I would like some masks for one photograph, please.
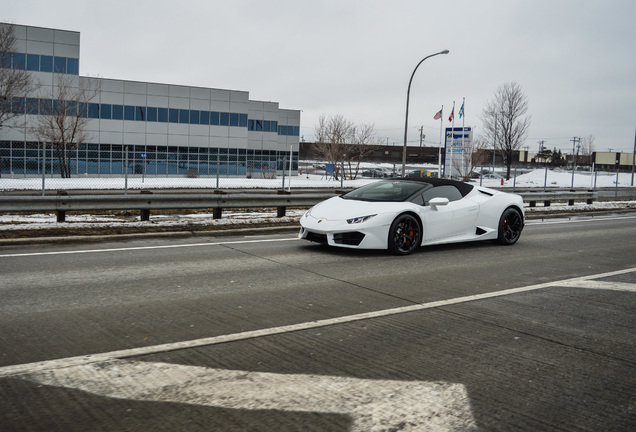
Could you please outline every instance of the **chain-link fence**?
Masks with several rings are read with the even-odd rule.
[[[41,190],[43,194],[48,191],[94,189],[122,190],[152,188],[198,188],[202,189],[217,188],[288,188],[298,174],[298,154],[280,151],[212,148],[139,146],[83,144],[71,151],[57,151],[53,146],[44,146],[39,143],[29,143],[2,141],[0,145],[0,191],[19,190]],[[70,172],[70,176],[64,177],[63,172]]]

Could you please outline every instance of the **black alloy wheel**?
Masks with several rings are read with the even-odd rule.
[[[410,214],[402,214],[395,219],[392,224],[389,233],[388,244],[388,248],[391,253],[397,255],[406,255],[411,253],[421,245],[422,231],[421,226],[417,218]]]
[[[523,226],[523,220],[519,211],[514,208],[508,208],[502,213],[499,223],[497,243],[504,245],[511,245],[517,242],[520,237]]]

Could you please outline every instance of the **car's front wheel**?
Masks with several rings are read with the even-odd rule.
[[[505,210],[500,218],[498,232],[497,243],[504,245],[511,245],[517,242],[520,237],[523,226],[523,220],[519,211],[514,208],[509,208]]]
[[[388,246],[388,250],[395,255],[406,255],[412,253],[416,248],[420,246],[421,242],[422,231],[421,226],[417,218],[409,214],[404,214],[397,217],[393,222],[389,231]]]

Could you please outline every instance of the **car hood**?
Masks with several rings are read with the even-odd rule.
[[[399,206],[403,207],[406,204],[402,202],[397,203],[389,202],[375,202],[352,200],[344,199],[338,196],[329,199],[318,204],[311,209],[311,217],[328,220],[340,220],[382,213],[382,212],[391,211]]]

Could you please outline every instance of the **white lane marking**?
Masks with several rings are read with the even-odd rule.
[[[453,431],[476,430],[468,395],[464,385],[443,382],[403,381],[362,379],[346,377],[297,374],[281,374],[218,369],[164,363],[113,361],[36,373],[20,377],[42,384],[77,389],[103,396],[120,399],[184,403],[235,409],[270,410],[343,414],[352,417],[351,432],[399,430],[405,432],[426,430]]]
[[[128,358],[139,356],[193,348],[294,332],[382,317],[475,301],[538,290],[552,287],[584,285],[591,280],[636,272],[636,267],[621,270],[551,282],[504,290],[461,297],[445,300],[388,309],[346,316],[263,329],[186,341],[101,353],[9,366],[0,367],[0,378],[40,371],[56,369]]]
[[[626,220],[631,219],[636,219],[636,216],[618,216],[614,217],[598,217],[583,219],[566,219],[544,220],[527,220],[525,225],[548,225],[557,224],[580,223],[584,223],[606,221]]]
[[[291,238],[273,239],[243,240],[237,241],[200,243],[167,245],[128,247],[102,249],[80,250],[42,252],[8,254],[0,255],[0,258],[15,257],[28,257],[33,256],[56,255],[77,254],[94,253],[115,252],[141,250],[167,249],[210,246],[231,245],[255,243],[279,242],[300,240],[296,237],[289,237]]]
[[[610,282],[591,280],[584,280],[586,281],[566,282],[558,283],[558,286],[565,287],[571,287],[588,289],[605,290],[636,292],[636,284],[617,282]]]

